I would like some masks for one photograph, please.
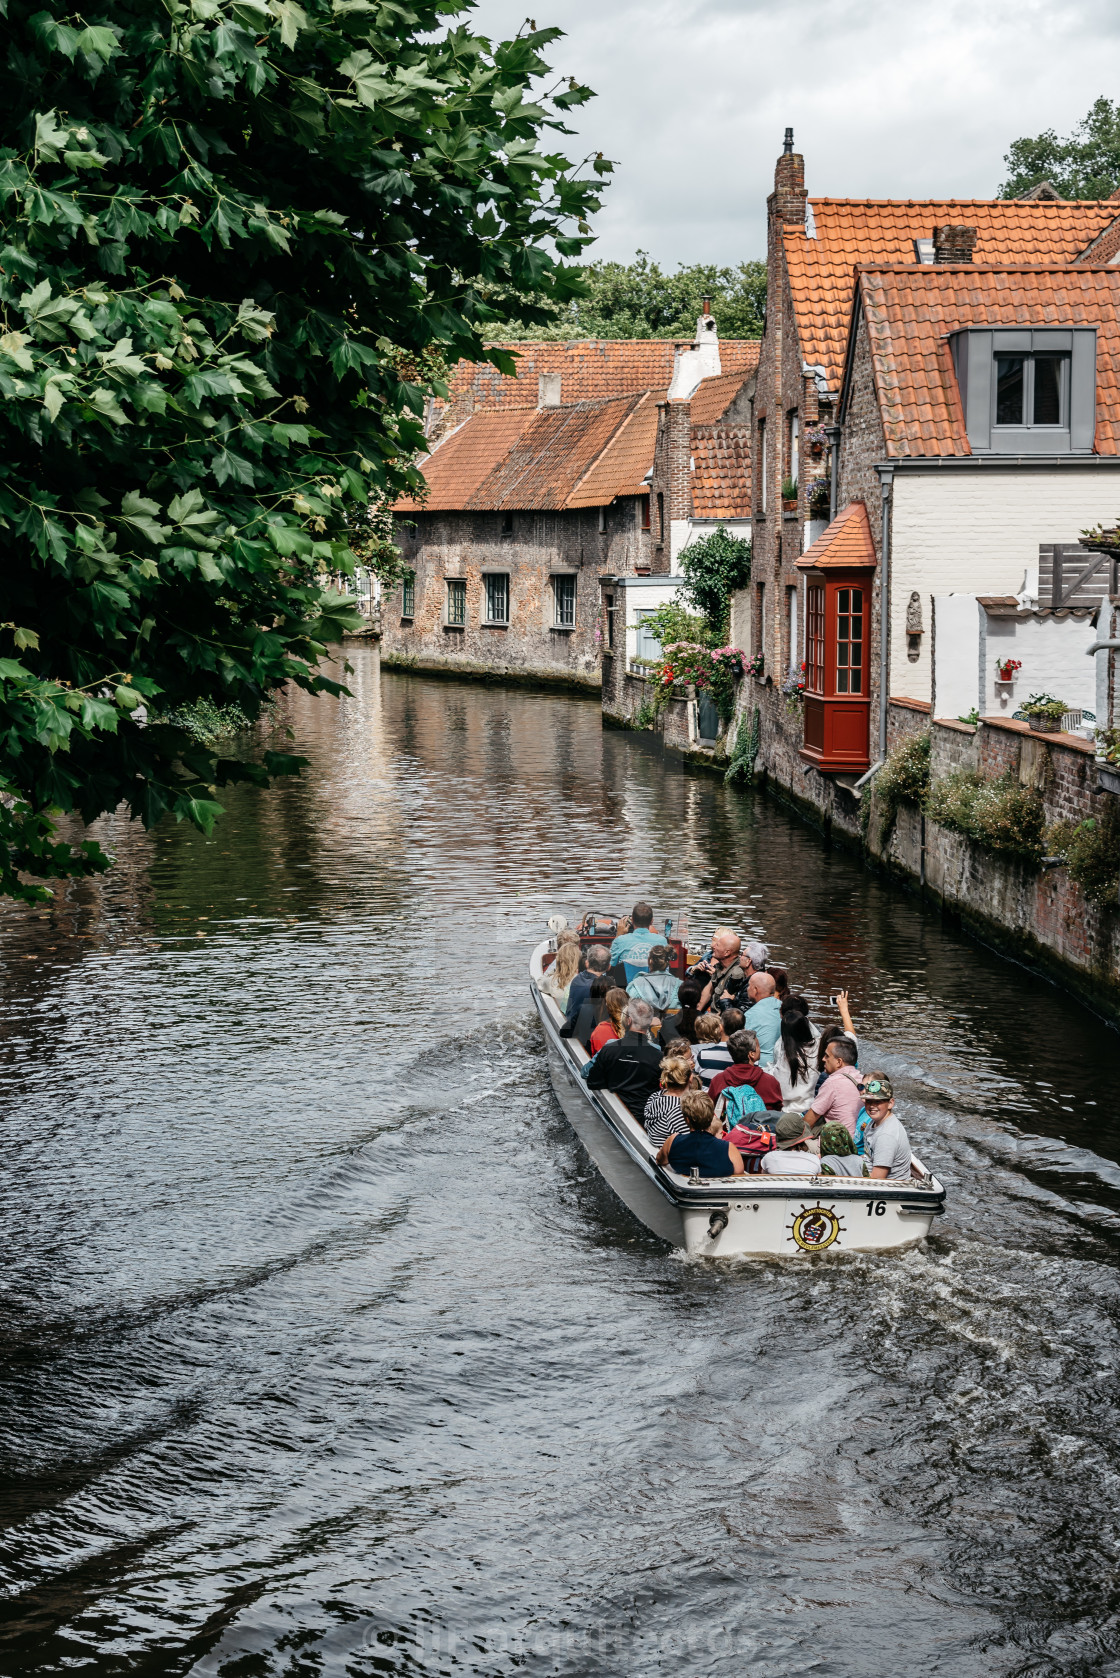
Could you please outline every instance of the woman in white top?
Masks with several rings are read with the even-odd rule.
[[[781,1013],[781,1029],[770,1070],[781,1086],[784,1107],[797,1109],[803,1112],[810,1106],[815,1092],[818,1074],[815,1049],[820,1033],[808,1019],[801,999],[792,999],[783,1005]]]
[[[581,950],[578,941],[561,943],[558,949],[555,960],[544,975],[539,988],[542,994],[553,997],[562,1011],[566,1011],[569,987],[579,969]]]

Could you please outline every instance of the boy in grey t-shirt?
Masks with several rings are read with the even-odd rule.
[[[911,1174],[911,1151],[906,1131],[893,1112],[894,1105],[893,1088],[887,1075],[881,1072],[871,1072],[865,1080],[863,1096],[864,1105],[872,1122],[865,1135],[865,1149],[872,1179],[907,1180]]]

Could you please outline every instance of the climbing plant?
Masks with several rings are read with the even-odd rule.
[[[709,638],[713,645],[721,645],[729,639],[731,596],[750,581],[752,548],[750,541],[732,535],[720,524],[715,531],[688,546],[680,556],[681,569],[687,580],[686,598],[705,619]]]

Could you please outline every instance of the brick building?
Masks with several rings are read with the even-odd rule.
[[[855,804],[838,793],[879,757],[892,704],[919,719],[934,702],[934,612],[937,601],[967,591],[982,628],[980,597],[1035,614],[1053,606],[1039,555],[1075,549],[1081,528],[1115,514],[1120,465],[1114,419],[1120,363],[1115,354],[1120,271],[1095,262],[1120,226],[1115,202],[1063,202],[1053,195],[1012,201],[867,201],[809,200],[789,131],[769,203],[769,300],[752,413],[755,465],[753,585],[735,599],[734,636],[765,656],[765,677],[744,685],[743,703],[763,712],[761,764],[802,798],[854,827]],[[783,678],[804,659],[813,699],[792,712],[779,700]],[[797,483],[783,505],[782,479]]]
[[[386,664],[546,681],[599,690],[602,648],[625,636],[626,611],[615,619],[617,579],[671,571],[673,556],[689,538],[724,515],[749,518],[747,391],[759,349],[754,341],[719,342],[714,321],[705,313],[690,344],[652,340],[520,345],[517,377],[505,378],[492,367],[460,366],[450,381],[449,398],[427,416],[433,451],[424,464],[428,499],[397,504],[395,535],[412,575],[382,605],[382,650]]]

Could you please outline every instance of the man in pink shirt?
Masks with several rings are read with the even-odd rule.
[[[854,1140],[857,1118],[863,1103],[862,1079],[855,1065],[857,1053],[856,1045],[850,1038],[840,1037],[826,1047],[823,1065],[828,1075],[813,1101],[813,1106],[805,1116],[806,1125],[816,1128],[828,1121],[843,1124]]]

